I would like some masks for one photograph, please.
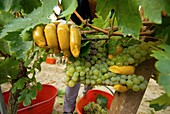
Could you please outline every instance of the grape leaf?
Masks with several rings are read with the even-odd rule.
[[[42,5],[40,1],[41,0],[22,0],[20,4],[21,4],[22,8],[24,11],[24,13],[30,13],[36,8],[41,6]]]
[[[3,39],[0,39],[0,45],[1,43],[0,50],[0,51],[6,54],[9,54],[9,51],[8,42]]]
[[[163,94],[163,95],[153,100],[151,100],[149,105],[150,107],[155,109],[155,111],[162,110],[160,109],[164,109],[169,106],[170,106],[170,98],[167,94]]]
[[[158,79],[158,81],[159,85],[163,86],[164,89],[167,95],[170,97],[170,84],[169,86],[170,78],[170,72],[169,68],[170,60],[170,46],[165,44],[164,44],[160,46],[163,50],[164,48],[164,51],[160,51],[162,50],[158,51],[154,50],[152,55],[150,55],[154,57],[158,60],[155,64],[155,65],[157,69],[160,73]]]
[[[117,41],[112,39],[109,39],[107,45],[108,53],[110,54],[114,54],[116,50]]]
[[[90,52],[90,47],[92,43],[89,41],[86,42],[85,41],[82,45],[80,53],[80,56],[85,56],[89,54]]]
[[[158,24],[162,23],[162,20],[161,13],[163,10],[167,12],[165,13],[169,13],[167,14],[170,15],[170,6],[169,8],[170,4],[170,1],[168,0],[148,0],[150,1],[146,0],[140,0],[142,7],[143,5],[144,11],[144,16],[150,20],[151,21],[156,23],[160,23]]]
[[[6,37],[3,38],[6,40],[10,41],[9,46],[9,50],[11,54],[11,55],[16,56],[17,59],[21,59],[25,60],[27,55],[28,50],[30,50],[32,46],[32,42],[30,41],[23,41],[21,37],[19,35],[20,32],[13,32],[9,33]]]
[[[75,11],[78,5],[77,0],[68,0],[70,1],[66,0],[63,0],[62,3],[63,8],[64,6],[64,10],[61,14],[61,17],[66,17],[67,15],[70,19],[72,13]],[[67,18],[67,20],[68,20],[68,19]]]
[[[101,15],[103,19],[104,20],[105,20],[110,11],[114,8],[115,1],[113,0],[95,0],[97,1],[97,5],[96,8],[97,14]]]
[[[115,9],[113,10],[115,10],[116,18],[118,22],[119,29],[121,29],[124,36],[125,36],[129,34],[130,34],[136,38],[138,38],[139,34],[142,24],[140,15],[139,10],[138,11],[139,6],[136,0],[124,0],[123,2],[119,0],[117,0],[117,2],[113,5],[115,5]]]
[[[27,14],[24,18],[17,18],[13,20],[8,24],[6,25],[4,29],[2,29],[2,31],[0,35],[0,38],[2,38],[6,36],[9,32],[17,31],[18,30],[25,29],[25,31],[27,31],[31,28],[32,28],[38,24],[42,24],[41,23],[45,24],[50,22],[51,21],[47,18],[53,13],[53,9],[54,7],[58,2],[58,0],[54,0],[46,1],[48,0],[43,0],[43,2],[42,6],[37,8],[38,9],[34,9],[31,13]]]
[[[17,77],[18,73],[19,64],[18,61],[17,61],[14,59],[10,58],[6,58],[6,60],[2,63],[0,65],[0,71],[3,71],[0,73],[0,77],[1,81],[0,79],[0,84],[11,81],[11,79],[15,79]]]
[[[2,1],[2,6],[5,11],[10,11],[11,10],[16,12],[20,11],[21,8],[20,3],[21,0],[2,0],[1,3]]]
[[[9,23],[13,18],[14,20],[14,17],[11,13],[3,11],[0,11],[0,25],[4,26],[5,25]]]

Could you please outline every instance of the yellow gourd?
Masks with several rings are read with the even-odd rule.
[[[61,51],[63,51],[64,56],[69,57],[71,55],[70,50],[70,33],[69,28],[67,24],[67,23],[62,22],[58,24],[57,28],[58,38],[59,44]]]
[[[128,75],[134,74],[135,70],[135,67],[133,66],[120,66],[112,65],[114,66],[110,66],[109,71],[110,71],[117,74]]]
[[[81,45],[81,34],[77,25],[71,25],[70,28],[70,49],[72,54],[75,58],[79,57]]]
[[[51,50],[52,48],[52,51],[56,54],[60,52],[58,41],[57,34],[57,29],[55,24],[53,23],[48,24],[46,25],[44,30],[46,39],[47,41],[47,45],[48,45]]]
[[[36,44],[37,45],[42,48],[46,46],[46,40],[44,34],[44,27],[46,26],[42,25],[39,25],[35,27],[33,31],[33,38]]]

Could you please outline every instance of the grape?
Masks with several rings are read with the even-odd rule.
[[[100,75],[99,74],[99,70],[98,69],[94,69],[96,70],[93,70],[93,74],[96,76]]]
[[[81,71],[80,74],[81,77],[85,76],[85,71]]]
[[[91,80],[91,84],[94,85],[96,84],[95,80]]]
[[[74,87],[75,86],[75,82],[72,80],[71,79],[68,83],[69,88],[70,87]]]
[[[142,82],[139,86],[141,90],[145,90],[147,86],[147,85],[143,83]]]
[[[118,66],[123,66],[123,62],[121,61],[117,61],[116,64]]]
[[[101,71],[102,73],[106,73],[107,71],[107,69],[106,68],[102,68]]]
[[[96,80],[97,84],[101,84],[102,82],[101,78],[99,78]]]
[[[78,81],[78,77],[77,76],[73,76],[71,79],[75,82]]]
[[[89,62],[85,62],[85,67],[91,67],[91,63]]]
[[[79,72],[74,72],[73,76],[78,77],[79,76]]]
[[[86,79],[85,81],[86,85],[89,85],[91,83],[90,79]]]
[[[77,72],[81,72],[82,71],[82,67],[81,66],[77,66],[76,69]]]
[[[71,79],[70,78],[69,76],[65,76],[64,79],[65,82],[67,82]]]
[[[120,84],[126,84],[126,80],[124,79],[120,79]]]
[[[132,80],[134,84],[138,85],[139,83],[140,85],[140,80],[137,78],[133,78]]]
[[[133,86],[133,82],[131,80],[127,80],[126,83],[126,84],[128,87]]]
[[[134,50],[130,50],[129,52],[132,56],[133,55],[136,53],[136,50],[132,49]]]
[[[121,78],[118,76],[116,77],[116,81],[120,81]]]
[[[90,60],[91,64],[94,65],[95,63],[95,61],[94,60]]]
[[[112,82],[117,81],[116,78],[117,77],[111,77],[111,80]]]
[[[103,51],[104,53],[104,49],[101,47],[99,47],[98,50],[98,52],[102,53]]]
[[[146,56],[147,55],[147,51],[145,50],[141,50],[140,54],[142,55],[140,56]]]
[[[86,75],[86,79],[89,79],[90,77],[90,75]]]
[[[141,49],[138,45],[136,48],[136,52],[141,52]]]
[[[82,63],[78,60],[77,60],[73,63],[77,66],[78,66]]]
[[[133,76],[129,75],[128,74],[127,79],[131,80],[129,79],[132,79],[132,77]]]
[[[101,60],[97,60],[96,63],[98,64],[102,64],[102,61]]]
[[[93,80],[94,78],[95,80],[99,77],[97,76],[93,76]]]
[[[129,57],[127,61],[128,63],[129,64],[133,64],[135,61],[132,57],[130,59]]]
[[[80,81],[86,80],[85,79],[85,77],[83,75],[81,78],[80,76]]]
[[[85,73],[86,72],[90,71],[90,68],[86,67],[85,69]]]
[[[99,60],[98,59],[97,56],[92,56],[91,58],[95,61]]]
[[[101,58],[102,56],[102,54],[100,53],[98,53],[96,54],[97,58]]]
[[[124,62],[123,65],[128,66],[130,64],[128,62]]]
[[[75,72],[75,68],[74,67],[70,67],[68,70],[69,72],[73,74]]]
[[[136,59],[140,59],[141,55],[140,53],[136,53],[132,56]]]
[[[107,73],[104,74],[105,79],[108,79],[109,78],[109,74]]]
[[[122,80],[123,79],[127,79],[127,76],[125,75],[121,75]]]
[[[74,75],[68,71],[66,71],[66,76],[72,77],[70,76]]]
[[[141,83],[142,82],[145,80],[143,76],[140,75],[137,77]]]
[[[136,92],[140,90],[140,87],[137,85],[133,85],[132,88],[133,91],[137,91]]]
[[[109,85],[110,84],[110,80],[108,79],[106,79],[105,82],[106,85]]]

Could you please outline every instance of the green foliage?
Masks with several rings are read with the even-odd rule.
[[[161,24],[162,22],[161,12],[164,10],[165,11],[169,14],[167,15],[170,15],[170,6],[169,8],[170,4],[170,1],[168,0],[148,0],[150,1],[146,0],[140,0],[142,6],[143,6],[145,14],[144,12],[144,16],[150,20],[152,22],[158,23]]]
[[[73,13],[76,9],[78,5],[77,0],[68,0],[70,1],[66,0],[62,0],[62,3],[61,4],[63,8],[63,12],[61,13],[61,17],[66,17],[66,20],[69,20],[71,16],[72,13],[73,15]]]
[[[110,54],[114,54],[116,50],[117,41],[112,39],[109,39],[107,45],[109,55]]]
[[[6,36],[10,32],[12,32],[20,30],[28,31],[29,30],[32,28],[33,28],[38,24],[43,24],[41,23],[45,24],[50,22],[50,19],[46,18],[48,17],[53,13],[53,9],[56,4],[58,3],[58,0],[46,1],[48,0],[43,0],[43,2],[42,6],[37,8],[37,9],[34,10],[23,18],[17,18],[13,19],[10,23],[6,25],[4,29],[2,31],[0,35],[0,39]]]
[[[12,58],[6,58],[4,62],[2,63],[0,63],[0,68],[1,74],[0,72],[0,77],[1,81],[0,79],[0,84],[4,84],[3,83],[11,81],[11,79],[16,79],[17,75],[18,75],[18,71],[19,63],[18,61]]]
[[[26,106],[30,105],[31,104],[31,100],[35,99],[38,92],[37,90],[39,90],[39,92],[42,88],[40,83],[37,83],[37,84],[30,87],[30,89],[23,89],[25,90],[21,91],[20,96],[18,99],[18,101],[19,103],[23,101],[23,105]]]
[[[0,11],[0,29],[2,25],[3,26],[7,24],[13,19],[14,19],[14,17],[11,13],[3,11]]]
[[[90,47],[92,43],[91,41],[85,41],[87,42],[82,42],[82,44],[80,52],[80,56],[85,56],[89,54],[90,52]]]
[[[165,50],[160,51],[162,50],[156,51],[157,50],[153,51],[153,52],[152,56],[156,58],[158,60],[155,65],[157,69],[160,73],[159,72],[158,83],[162,86],[163,86],[164,89],[167,95],[170,97],[170,88],[169,90],[170,86],[169,84],[170,80],[170,72],[169,68],[170,58],[170,46],[165,44],[160,47]]]
[[[163,95],[151,101],[150,102],[150,107],[155,109],[157,111],[162,109],[166,109],[169,105],[170,107],[170,98],[167,94],[163,94]]]

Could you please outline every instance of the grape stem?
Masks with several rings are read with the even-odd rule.
[[[96,30],[82,31],[81,32],[82,34],[91,33],[99,32],[103,32],[105,34],[109,34],[109,36],[122,36],[124,35],[120,32],[112,32],[110,35],[109,32],[110,29],[106,28],[108,29],[103,29],[95,26],[88,23],[88,21],[84,20],[75,9],[74,13],[84,25],[92,28]],[[152,30],[151,30],[144,32],[140,32],[140,36],[146,35],[150,35],[155,32]],[[153,24],[153,23],[146,21],[145,22],[144,20],[143,25],[149,25]],[[112,29],[114,30],[118,30],[118,26],[113,26]]]

